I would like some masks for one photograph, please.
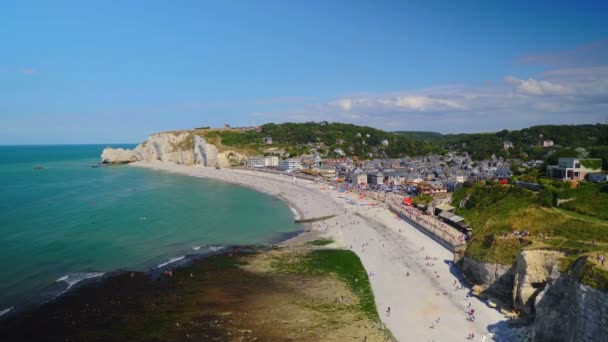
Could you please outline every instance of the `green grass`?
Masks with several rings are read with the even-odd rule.
[[[561,208],[555,208],[555,211],[556,210],[563,214],[579,220],[587,221],[597,223],[607,223],[607,221],[596,217],[583,214],[573,211]]]
[[[513,263],[521,250],[525,248],[548,248],[563,251],[569,255],[580,255],[593,251],[608,250],[608,222],[598,218],[599,213],[593,216],[576,213],[555,208],[546,208],[541,205],[542,199],[541,194],[517,187],[476,184],[472,188],[463,190],[470,196],[465,209],[457,209],[457,213],[464,217],[473,229],[473,238],[467,248],[466,254],[477,261],[503,264],[507,265]],[[578,200],[589,206],[595,206],[593,198],[597,200],[597,186],[585,185],[578,190],[563,190],[570,196],[576,196],[577,200],[567,203],[573,203]],[[504,234],[514,230],[530,232],[530,237],[524,239],[510,238],[500,238]],[[540,233],[548,235],[549,239],[542,240],[538,238]],[[460,199],[465,195],[459,192],[455,198]]]
[[[596,289],[604,291],[608,291],[608,271],[601,269],[592,263],[587,260],[580,274],[579,273],[579,278],[580,282],[584,284],[592,287]]]
[[[560,208],[584,215],[594,217],[603,220],[608,220],[608,193],[602,192],[601,191],[603,184],[581,183],[579,188],[566,190],[561,194],[560,198],[573,198],[573,200],[560,205]]]
[[[366,272],[360,260],[356,254],[347,250],[315,250],[302,257],[288,258],[281,258],[273,261],[273,268],[280,272],[308,274],[318,275],[331,274],[336,276],[343,281],[358,297],[360,309],[365,315],[375,322],[379,322],[379,317],[377,311],[371,286]]]
[[[315,240],[308,242],[308,245],[315,246],[325,246],[330,244],[334,242],[333,240],[329,239],[319,239]]]
[[[580,161],[581,165],[587,168],[592,169],[601,169],[602,167],[602,160],[600,159],[581,159]]]

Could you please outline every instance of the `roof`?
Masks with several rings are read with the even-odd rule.
[[[439,215],[439,217],[447,219],[449,219],[453,216],[455,216],[456,215],[448,211],[442,211]]]
[[[455,223],[461,222],[464,221],[464,218],[460,216],[456,215],[454,215],[450,217],[449,220]]]
[[[451,211],[455,209],[455,207],[451,206],[450,205],[446,203],[447,204],[443,204],[436,206],[436,209],[439,209],[443,211]]]

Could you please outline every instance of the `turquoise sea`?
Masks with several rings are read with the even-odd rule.
[[[286,204],[271,196],[245,188],[220,182],[124,166],[94,168],[105,145],[55,145],[51,146],[0,146],[0,313],[7,312],[10,307],[18,307],[51,299],[81,280],[119,269],[147,270],[189,254],[206,252],[223,245],[253,244],[269,242],[297,229],[292,212]],[[35,171],[35,165],[43,168]]]

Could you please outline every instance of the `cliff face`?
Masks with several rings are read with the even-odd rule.
[[[159,133],[149,136],[147,140],[137,146],[132,150],[107,148],[102,152],[101,159],[102,163],[115,164],[119,164],[128,163],[136,161],[144,161],[148,162],[155,161],[170,162],[187,165],[202,165],[208,167],[216,167],[214,166],[229,167],[234,162],[239,163],[247,157],[235,151],[227,151],[220,153],[215,145],[207,143],[203,137],[190,131],[175,132]]]
[[[539,341],[608,341],[608,293],[601,291],[580,283],[577,276],[580,271],[580,265],[574,267],[572,274],[559,273],[555,268],[548,277],[546,290],[540,292],[535,301],[536,314],[533,328],[534,340]],[[584,264],[584,260],[580,260],[579,264]]]
[[[560,273],[559,268],[559,259],[564,255],[560,252],[539,250],[522,251],[514,264],[509,266],[477,262],[468,257],[464,258],[462,266],[463,273],[476,283],[484,286],[490,295],[496,295],[503,299],[509,294],[514,308],[520,310],[523,314],[534,319],[530,328],[534,341],[608,341],[608,292],[604,292],[583,284],[577,279],[582,267],[585,262],[584,258],[577,262],[570,273]]]
[[[516,263],[513,292],[513,307],[526,314],[532,314],[534,307],[534,301],[537,295],[544,290],[549,276],[553,271],[558,269],[559,259],[564,256],[562,252],[540,250],[522,251],[519,255]]]
[[[463,258],[462,271],[467,277],[475,283],[485,286],[487,288],[485,292],[491,296],[495,296],[506,302],[510,301],[513,292],[513,288],[515,269],[515,265],[504,265],[478,262],[466,256]]]

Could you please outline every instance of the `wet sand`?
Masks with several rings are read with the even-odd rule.
[[[309,274],[296,271],[284,272],[273,266],[275,262],[285,260],[296,263],[315,249],[305,244],[286,248],[256,252],[235,250],[195,261],[190,265],[172,270],[170,275],[161,274],[157,277],[139,272],[124,272],[75,289],[38,309],[0,320],[0,335],[3,341],[266,341],[288,340],[309,341],[337,341],[351,340],[386,341],[390,336],[377,319],[370,319],[361,309],[356,294],[342,281],[331,273]],[[360,273],[365,274],[360,265]]]

